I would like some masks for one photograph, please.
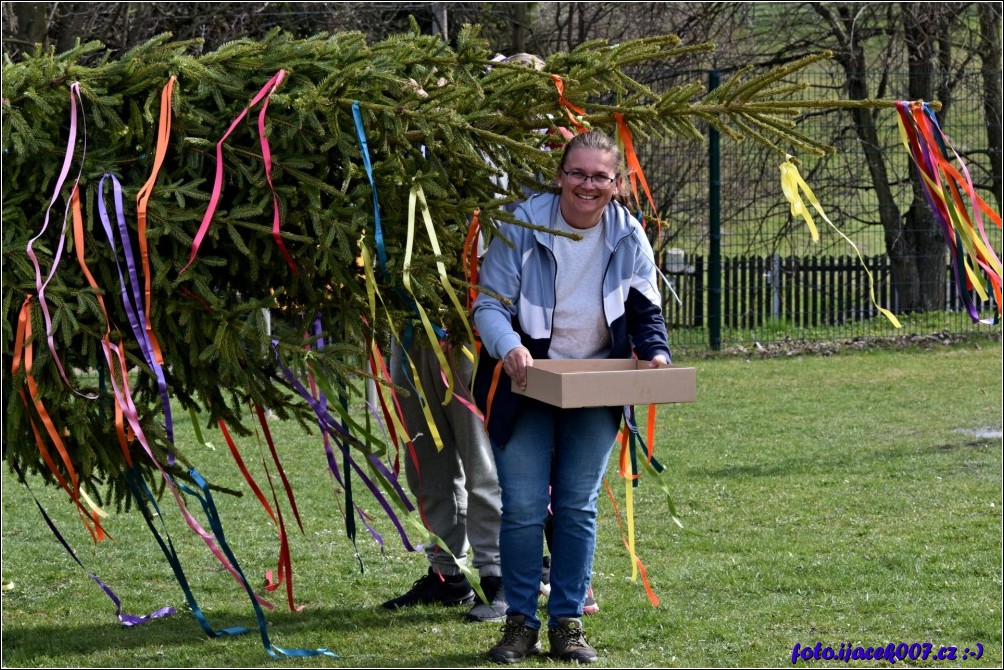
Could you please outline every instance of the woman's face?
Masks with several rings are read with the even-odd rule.
[[[591,228],[599,222],[603,211],[617,192],[620,182],[618,175],[615,154],[604,150],[581,147],[572,150],[566,157],[565,164],[558,172],[556,182],[561,191],[559,202],[562,214],[570,226],[582,229]],[[599,185],[595,179],[583,179],[587,176],[599,178],[602,182],[614,177],[613,183]]]

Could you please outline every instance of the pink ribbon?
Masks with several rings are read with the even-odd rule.
[[[273,197],[273,235],[281,252],[295,274],[299,271],[289,256],[281,239],[278,199],[271,180],[271,154],[265,131],[265,116],[269,99],[278,87],[285,75],[285,70],[280,69],[234,120],[216,145],[216,172],[214,185],[209,205],[194,239],[189,261],[178,274],[183,274],[193,263],[210,225],[221,196],[223,181],[223,144],[248,113],[251,108],[267,96],[259,115],[258,126],[267,181]]]
[[[64,214],[62,229],[49,273],[43,282],[40,264],[34,250],[34,244],[48,229],[51,210],[59,196],[68,174],[74,156],[77,130],[77,101],[80,101],[81,113],[83,117],[83,104],[80,98],[80,82],[74,82],[70,87],[70,132],[63,164],[55,185],[53,196],[47,208],[42,228],[36,236],[29,240],[26,250],[35,270],[37,297],[42,310],[46,326],[47,344],[62,378],[69,388],[79,396],[94,400],[97,395],[86,395],[75,390],[67,377],[63,365],[55,347],[51,315],[45,297],[45,289],[54,276],[62,254],[66,238],[66,230],[70,209],[69,204]],[[83,157],[71,193],[76,189],[81,176]],[[86,125],[84,124],[82,155],[86,155]]]

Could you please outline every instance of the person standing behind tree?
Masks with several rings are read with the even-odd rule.
[[[404,461],[408,485],[421,506],[430,531],[440,537],[460,563],[466,562],[468,550],[473,549],[472,565],[479,573],[481,586],[488,603],[478,601],[466,615],[467,620],[487,622],[502,621],[507,606],[501,575],[499,555],[500,489],[488,439],[480,417],[455,396],[445,407],[440,403],[446,392],[445,376],[435,352],[423,341],[409,344],[408,350],[419,379],[412,379],[402,344],[392,343],[391,368],[392,382],[411,391],[399,400],[405,425],[412,437],[415,462],[409,457]],[[384,602],[383,607],[393,609],[423,604],[462,605],[475,601],[475,592],[450,555],[431,544],[425,548],[429,566],[427,574],[415,581],[411,589],[402,595]],[[471,400],[469,387],[474,367],[459,345],[443,345],[453,375],[454,395]],[[442,441],[443,449],[438,449],[431,435],[416,387],[424,390],[428,407]]]
[[[463,352],[464,345],[474,352],[473,343],[462,344],[440,343],[451,370],[454,396],[445,407],[441,401],[446,392],[446,377],[435,351],[424,341],[394,341],[391,346],[391,382],[408,390],[408,394],[399,398],[403,421],[411,436],[414,452],[404,463],[409,488],[416,497],[430,531],[441,539],[460,563],[466,564],[468,551],[472,551],[472,567],[478,571],[486,602],[478,601],[466,615],[467,620],[481,622],[503,621],[507,605],[501,574],[499,551],[500,491],[490,444],[481,419],[473,410],[470,386],[474,365]],[[407,592],[382,604],[390,610],[418,605],[435,604],[455,607],[475,601],[475,592],[451,556],[430,543],[425,550],[429,565],[427,574],[415,581]],[[420,390],[442,442],[442,449],[437,448],[419,396]],[[429,96],[416,81],[410,80],[407,86],[421,97]],[[407,358],[412,360],[417,376],[414,380]]]
[[[596,662],[597,654],[584,637],[581,620],[595,549],[597,500],[621,418],[620,407],[560,409],[511,392],[511,383],[523,389],[534,358],[631,358],[633,353],[653,367],[671,362],[651,246],[639,224],[623,206],[613,200],[621,184],[619,150],[612,139],[595,131],[575,136],[565,148],[555,179],[561,193],[535,195],[519,205],[514,213],[517,218],[540,227],[581,237],[576,239],[504,223],[500,231],[512,244],[493,239],[481,267],[480,288],[473,315],[482,343],[474,390],[479,409],[484,413],[502,491],[501,564],[509,604],[502,639],[487,655],[493,662],[512,663],[541,652],[537,606],[544,527],[549,502],[553,512],[551,591],[548,603],[548,636],[551,654],[561,660]]]

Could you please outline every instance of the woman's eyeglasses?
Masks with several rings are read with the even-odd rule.
[[[591,175],[578,171],[567,171],[562,168],[561,171],[573,185],[579,185],[590,182],[597,187],[604,188],[608,187],[616,181],[616,177],[611,177],[604,174]]]

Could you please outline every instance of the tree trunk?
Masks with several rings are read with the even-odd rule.
[[[513,7],[512,28],[512,47],[513,53],[523,53],[527,52],[527,31],[530,21],[529,3],[521,2],[516,2]]]
[[[898,260],[914,267],[910,271],[912,283],[897,284],[900,310],[907,312],[945,309],[947,275],[945,238],[924,195],[921,179],[915,167],[911,165],[913,199],[906,215],[900,234],[909,255],[892,261],[895,268]],[[908,57],[908,94],[911,100],[931,100],[936,97],[935,88],[945,98],[942,102],[948,104],[948,92],[940,83],[949,75],[936,66],[950,60],[947,53],[951,43],[945,34],[951,29],[944,20],[938,5],[914,5],[904,4],[901,8],[904,34]]]
[[[78,39],[85,41],[90,38],[84,28],[90,13],[89,3],[82,2],[78,3],[60,3],[65,6],[60,9],[64,16],[59,32],[56,38],[56,47],[58,52],[65,52],[74,48]]]
[[[36,2],[20,2],[16,3],[4,3],[5,16],[8,11],[13,12],[13,34],[6,41],[15,42],[21,51],[32,51],[34,44],[45,44],[48,31],[48,15],[46,3]],[[4,48],[7,53],[12,53],[9,49]]]
[[[442,36],[444,40],[449,41],[448,21],[447,10],[447,3],[441,2],[434,2],[432,5],[433,25],[432,29],[434,34],[438,34]]]
[[[983,105],[986,124],[988,153],[990,157],[990,174],[992,182],[992,191],[996,199],[998,212],[1004,205],[1004,189],[1002,189],[1002,173],[1004,169],[1002,162],[1002,137],[1004,133],[1002,126],[1002,96],[1002,84],[1001,80],[1002,58],[1001,30],[1002,26],[1001,5],[994,3],[981,3],[979,7],[980,25],[980,34],[979,53],[981,60],[981,71],[984,95]]]
[[[852,115],[878,203],[879,220],[883,228],[886,250],[889,256],[896,303],[893,307],[899,312],[910,312],[943,309],[945,305],[946,268],[944,239],[926,202],[918,175],[912,170],[913,199],[906,212],[902,213],[895,200],[885,159],[883,155],[873,114],[870,110],[853,110]],[[933,86],[934,45],[940,42],[934,32],[937,28],[935,5],[919,5],[915,7],[906,2],[900,5],[903,36],[910,54],[909,91],[910,99],[932,100]],[[814,3],[813,7],[831,26],[840,46],[833,57],[844,68],[848,98],[869,99],[867,61],[861,41],[853,39],[858,8],[839,5],[835,14],[827,3]]]

